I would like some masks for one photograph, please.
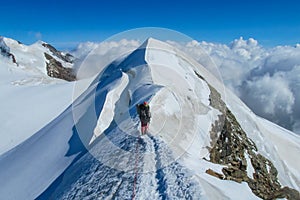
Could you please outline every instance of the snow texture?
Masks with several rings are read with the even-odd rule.
[[[22,131],[14,128],[13,136],[1,135],[0,178],[5,183],[0,186],[1,198],[6,199],[128,199],[134,197],[138,199],[258,199],[246,184],[220,180],[204,172],[209,168],[217,172],[221,172],[222,166],[211,163],[203,159],[207,154],[207,147],[210,143],[209,131],[221,112],[210,106],[209,98],[210,92],[208,83],[220,93],[223,100],[235,116],[247,134],[258,145],[258,151],[271,160],[278,170],[280,183],[299,190],[300,185],[299,172],[300,164],[297,160],[300,150],[300,140],[299,136],[257,116],[236,96],[224,87],[220,81],[201,65],[172,46],[151,38],[123,59],[112,63],[100,70],[98,74],[88,81],[88,87],[77,86],[86,81],[79,81],[75,85],[59,81],[51,84],[32,86],[18,86],[11,84],[11,81],[24,77],[26,73],[1,59],[4,66],[0,69],[2,88],[6,97],[1,96],[1,101],[12,107],[21,102],[25,105],[37,105],[40,112],[51,112],[48,116],[43,116],[35,121],[34,129],[26,129],[30,122],[11,115]],[[138,116],[134,107],[145,100],[149,101],[153,116],[148,135],[140,137]],[[32,111],[23,107],[14,108],[10,111],[2,105],[7,114],[0,115],[3,120],[12,112],[19,115],[28,116]],[[69,96],[57,100],[57,90],[69,95],[71,86],[81,88],[73,102]],[[23,94],[23,99],[9,103],[6,99],[16,94]],[[247,158],[249,176],[253,170]],[[57,104],[52,107],[44,104],[50,101]],[[194,71],[200,73],[205,80],[199,78]],[[32,94],[32,98],[25,98],[25,94]],[[8,125],[1,125],[3,130],[9,127]],[[36,99],[37,95],[48,100]],[[12,137],[16,142],[8,143]],[[253,40],[250,45],[256,45]]]
[[[222,44],[207,42],[203,41],[199,42],[195,40],[185,43],[172,41],[166,41],[171,45],[176,47],[195,59],[217,77],[223,80],[227,88],[231,89],[237,95],[257,114],[296,133],[300,133],[300,98],[299,93],[300,67],[300,45],[290,46],[278,46],[271,48],[265,48],[259,44],[259,42],[252,38],[246,39],[242,37],[233,41],[229,44]],[[139,41],[131,40],[122,40],[118,42],[112,41],[98,44],[89,42],[80,44],[76,52],[88,52],[97,47],[100,49],[95,52],[100,60],[106,60],[109,58],[116,58],[121,56],[119,52],[130,52],[139,45]]]

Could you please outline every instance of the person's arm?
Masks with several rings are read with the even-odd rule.
[[[150,119],[152,117],[151,114],[149,105],[147,108],[148,116]]]
[[[136,106],[136,109],[139,116],[140,114],[140,108],[138,103]]]

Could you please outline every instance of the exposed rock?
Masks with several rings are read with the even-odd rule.
[[[211,169],[207,169],[209,170],[206,170],[206,173],[212,176],[216,177],[220,179],[224,179],[224,175],[216,172]]]
[[[0,36],[0,52],[2,56],[3,54],[3,56],[11,58],[13,63],[17,64],[18,66],[18,64],[15,57],[11,52],[10,54],[10,49],[5,43],[2,36],[1,38]]]
[[[15,57],[11,52],[9,55],[12,59],[13,63],[17,64],[18,66],[18,64]]]
[[[257,148],[255,144],[246,134],[234,116],[222,100],[220,95],[214,88],[209,85],[211,93],[210,96],[210,105],[218,110],[222,113],[219,117],[219,120],[215,123],[210,132],[211,138],[211,147],[209,147],[210,153],[210,162],[221,164],[227,166],[222,169],[223,174],[217,173],[210,169],[205,172],[217,178],[228,180],[232,180],[240,183],[243,182],[247,182],[253,193],[257,196],[263,199],[270,199],[283,198],[300,200],[298,191],[287,187],[282,187],[278,181],[277,175],[278,173],[272,162],[257,152]],[[248,177],[247,168],[252,166],[255,172],[252,177]],[[250,158],[251,162],[247,163],[246,155]],[[195,72],[200,79],[202,77]]]
[[[240,183],[243,181],[247,181],[248,179],[246,171],[240,169],[236,167],[229,167],[225,168],[225,166],[222,170],[223,173],[225,177],[224,179],[228,180],[232,180]]]
[[[3,40],[2,41],[0,37],[0,51],[1,55],[8,57],[10,53],[10,50],[8,46],[7,47]]]
[[[47,74],[51,77],[63,79],[68,81],[72,81],[76,80],[76,74],[73,69],[69,68],[63,67],[62,63],[60,62],[50,55],[46,53],[44,53],[47,60],[49,60],[49,63],[47,63]],[[55,48],[49,44],[45,43],[42,44],[42,45],[47,48],[49,49],[53,56],[54,56],[60,59],[65,62],[69,63],[73,63],[75,59],[70,53],[65,54]]]
[[[194,71],[195,73],[198,77],[199,78],[205,81],[204,77],[201,75],[199,75],[201,74],[196,71]]]
[[[286,187],[281,188],[279,191],[277,191],[275,192],[274,197],[279,198],[285,198],[293,200],[300,200],[300,194],[297,190]]]
[[[59,51],[55,48],[49,44],[45,43],[41,44],[45,47],[49,49],[52,54],[66,62],[70,63],[74,63],[73,62],[75,59],[71,54],[67,53],[65,54],[60,51]]]
[[[68,68],[64,67],[63,66],[60,62],[55,59],[50,55],[46,53],[44,53],[44,54],[46,58],[49,62],[46,62],[47,68],[47,72],[48,76],[65,80],[69,81],[73,81],[76,80],[76,77],[73,69],[72,68]]]

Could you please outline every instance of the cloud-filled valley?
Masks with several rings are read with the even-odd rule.
[[[222,79],[226,86],[239,96],[255,113],[299,134],[300,132],[300,45],[290,46],[278,46],[270,48],[266,48],[260,45],[259,42],[252,38],[246,40],[241,37],[228,44],[223,44],[193,41],[186,43],[182,43],[171,41],[167,41],[194,58],[206,67],[213,69],[218,69]],[[111,42],[94,43],[90,42],[80,44],[76,50],[72,52],[76,57],[84,57],[93,49],[98,49],[94,53],[101,57],[104,63],[118,56],[120,51],[126,51],[130,52],[139,45],[142,41],[128,40],[125,39],[118,42]]]

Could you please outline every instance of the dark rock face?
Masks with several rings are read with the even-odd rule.
[[[10,53],[9,50],[10,49],[6,46],[2,45],[0,45],[0,51],[1,55],[8,57]]]
[[[65,54],[57,50],[52,46],[48,44],[44,43],[42,45],[48,49],[51,53],[51,55],[45,52],[44,51],[44,55],[47,61],[46,62],[47,75],[51,77],[56,78],[62,79],[68,81],[75,81],[76,77],[74,69],[70,68],[64,67],[62,63],[57,60],[61,60],[65,63],[68,63],[73,64],[73,63],[75,59],[71,54]],[[14,64],[19,65],[15,56],[10,52],[10,48],[5,44],[3,37],[0,36],[0,54],[8,58],[12,58],[11,59]],[[19,42],[18,42],[18,44],[23,44]]]
[[[257,196],[263,199],[274,199],[279,198],[296,199],[300,200],[300,193],[293,189],[286,187],[282,187],[278,181],[277,175],[278,173],[272,162],[260,154],[259,154],[255,144],[246,134],[234,116],[222,100],[220,95],[214,88],[209,85],[211,93],[210,96],[210,105],[219,110],[222,114],[212,128],[211,133],[211,147],[209,147],[210,155],[210,162],[228,166],[222,169],[223,174],[220,174],[209,169],[205,172],[223,180],[232,180],[240,183],[243,182],[247,182],[253,193]],[[252,165],[254,172],[251,177],[248,177],[247,170],[250,164]],[[251,162],[252,163],[247,163],[246,154]]]
[[[74,70],[71,68],[62,67],[64,66],[58,61],[50,55],[46,53],[44,53],[45,56],[48,61],[46,64],[47,72],[48,76],[61,79],[68,81],[74,81],[76,80],[76,76]]]
[[[218,173],[210,169],[209,169],[205,171],[207,172],[206,173],[212,176],[216,177],[220,179],[224,179],[225,178],[223,174]]]
[[[48,76],[65,80],[70,81],[75,81],[76,79],[75,71],[71,68],[67,68],[63,66],[61,62],[60,62],[50,55],[46,53],[44,53],[44,54],[46,58],[49,62],[46,63],[47,67],[47,72]],[[42,45],[47,48],[49,49],[53,56],[54,56],[68,63],[73,63],[75,59],[71,54],[64,54],[56,49],[52,46],[50,44],[44,43]]]
[[[63,53],[59,51],[55,48],[49,44],[45,43],[42,44],[42,45],[50,50],[51,53],[55,56],[61,59],[66,62],[71,63],[73,63],[75,59],[72,55],[68,53],[64,55]]]
[[[18,64],[15,57],[11,52],[10,54],[10,48],[4,43],[6,42],[4,42],[2,37],[0,37],[0,51],[1,55],[2,55],[6,57],[10,57],[12,60],[12,62],[18,65]]]

